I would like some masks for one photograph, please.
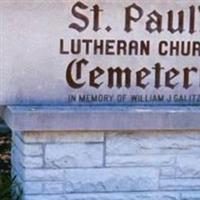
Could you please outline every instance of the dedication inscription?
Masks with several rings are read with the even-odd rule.
[[[200,105],[200,100],[200,21],[200,1],[196,0],[167,0],[163,1],[149,0],[108,0],[86,1],[68,0],[70,1],[52,0],[31,1],[27,0],[8,0],[0,2],[0,43],[1,47],[0,54],[0,104],[25,105],[31,104],[36,105],[44,104],[57,105],[150,105]]]

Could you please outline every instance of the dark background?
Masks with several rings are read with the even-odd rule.
[[[0,117],[0,173],[5,172],[9,172],[10,170],[10,160],[11,144],[11,133],[10,129],[6,126],[2,119]]]

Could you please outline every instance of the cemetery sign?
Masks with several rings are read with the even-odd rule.
[[[41,0],[37,1],[21,0],[2,0],[0,6],[0,105],[116,105],[200,105],[200,2],[196,0],[167,0],[163,1],[149,0],[99,0],[95,1],[59,0]]]

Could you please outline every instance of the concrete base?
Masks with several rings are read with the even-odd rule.
[[[64,120],[69,124],[69,119],[63,117],[67,115],[72,116],[65,110],[48,109],[45,115],[44,110],[35,110],[31,108],[7,108],[4,114],[4,118],[13,130],[12,165],[13,173],[22,185],[24,193],[24,200],[192,200],[200,199],[200,134],[199,111],[194,109],[171,111],[157,110],[161,117],[159,121],[155,121],[148,130],[143,130],[138,127],[150,127],[150,123],[153,118],[150,118],[150,110],[141,110],[136,112],[136,118],[129,119],[129,123],[133,120],[139,120],[138,116],[145,116],[141,120],[140,124],[132,123],[139,128],[125,130],[103,130],[104,124],[98,125],[97,131],[91,130],[84,130],[84,127],[79,127],[76,131],[74,125],[76,121],[72,121],[71,130],[67,130]],[[103,113],[96,111],[90,115],[95,114],[97,117],[91,121],[91,127],[95,128],[95,125],[106,120],[99,117]],[[187,117],[188,129],[181,120],[179,124],[170,124],[172,117],[177,123],[183,117]],[[81,116],[77,115],[77,125],[80,124],[79,119],[85,116],[85,112],[78,110],[83,114]],[[53,124],[48,125],[53,119],[57,119],[57,125]],[[144,123],[148,116],[150,120],[148,124]],[[129,114],[133,116],[133,111],[128,113],[126,118]],[[110,129],[116,125],[110,124]],[[116,124],[118,128],[121,125]],[[122,127],[127,126],[124,123]]]

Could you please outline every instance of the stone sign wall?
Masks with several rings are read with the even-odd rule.
[[[158,104],[167,105],[171,104],[182,105],[187,104],[200,105],[200,74],[199,69],[200,43],[199,39],[200,33],[200,3],[196,0],[171,1],[141,0],[121,0],[117,1],[111,0],[85,1],[69,0],[71,1],[51,0],[30,1],[26,0],[2,0],[0,4],[0,43],[1,47],[0,54],[0,104],[5,105],[75,105],[117,105]]]
[[[10,106],[5,109],[4,118],[6,122],[13,130],[12,147],[12,172],[23,190],[23,200],[200,200],[200,148],[200,109],[195,107],[182,107],[174,108],[164,107],[155,109],[154,107],[142,108],[134,108],[124,111],[120,109],[116,112],[119,107],[113,109],[103,110],[104,108],[93,111],[80,106],[78,111],[72,108],[66,107],[60,108],[55,106],[51,107]]]
[[[12,131],[12,174],[23,189],[23,200],[159,200],[200,200],[200,131],[200,87],[200,65],[199,61],[200,51],[200,0],[54,0],[0,0],[0,114]],[[147,106],[129,106],[131,105],[149,105]]]

